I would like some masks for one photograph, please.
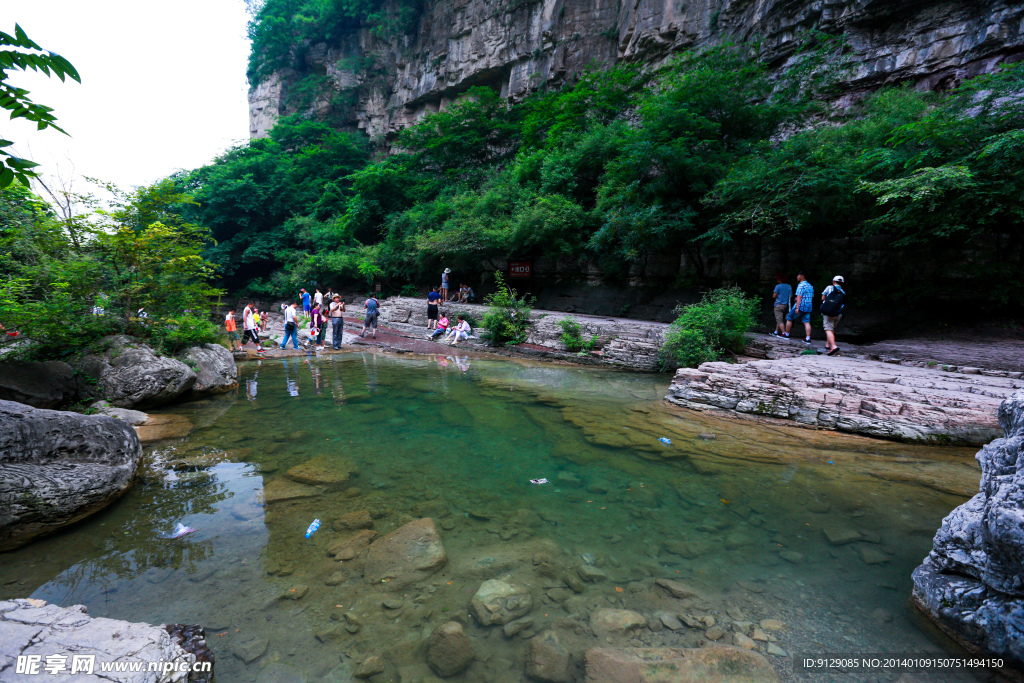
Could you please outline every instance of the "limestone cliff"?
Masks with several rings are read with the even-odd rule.
[[[802,32],[814,29],[845,35],[857,65],[846,78],[844,100],[886,83],[909,81],[922,88],[945,88],[967,77],[992,70],[1000,62],[1024,57],[1024,4],[1009,0],[617,0],[428,0],[414,33],[382,41],[366,29],[354,31],[332,44],[309,45],[301,64],[264,79],[250,91],[250,135],[264,136],[280,115],[306,110],[345,126],[357,127],[373,137],[386,136],[445,106],[474,85],[492,86],[513,102],[541,85],[565,82],[590,64],[624,61],[655,63],[674,51],[729,40],[760,39],[766,59],[781,68],[796,49]],[[312,75],[318,77],[315,93],[299,82]]]

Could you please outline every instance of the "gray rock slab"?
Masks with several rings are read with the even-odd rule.
[[[101,509],[122,494],[131,485],[141,460],[142,448],[134,429],[123,421],[110,417],[32,408],[20,403],[0,401],[0,551],[12,549],[39,535],[51,532],[81,519]]]
[[[109,680],[136,683],[174,683],[187,680],[187,670],[196,660],[195,655],[184,651],[164,627],[111,619],[90,617],[82,604],[64,608],[34,599],[16,599],[0,603],[0,680],[18,680],[15,670],[17,654],[41,656],[43,663],[48,655],[65,655],[68,677],[74,655],[94,656],[94,669],[92,675],[84,674],[70,679],[77,681]],[[100,675],[100,664],[110,662],[142,662],[142,672],[107,672]],[[150,661],[174,662],[187,669],[168,674],[146,671]],[[40,677],[52,677],[40,669]]]

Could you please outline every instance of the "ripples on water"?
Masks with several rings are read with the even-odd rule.
[[[393,357],[364,353],[243,363],[238,393],[168,409],[193,421],[192,434],[149,447],[139,483],[119,502],[71,529],[4,556],[0,571],[3,597],[36,597],[64,605],[84,603],[92,615],[159,623],[200,623],[208,629],[219,681],[349,680],[352,668],[368,655],[383,655],[390,680],[417,680],[426,674],[423,642],[433,627],[452,618],[463,620],[479,658],[458,680],[522,681],[526,637],[553,626],[574,652],[602,644],[582,627],[597,607],[626,607],[654,617],[660,611],[712,617],[726,628],[771,617],[787,624],[774,643],[790,653],[864,653],[937,651],[907,607],[911,571],[922,559],[943,516],[977,490],[978,473],[972,450],[924,448],[712,417],[671,408],[662,401],[668,379],[660,376],[454,357]],[[359,561],[338,563],[325,550],[344,534],[332,528],[340,514],[367,509],[380,535],[420,516],[436,518],[450,560],[444,571],[397,595],[362,580]],[[467,618],[470,599],[482,579],[500,575],[530,586],[535,602],[533,627],[511,638]],[[329,464],[351,461],[358,473],[345,487],[313,489],[314,496],[264,504],[265,498],[293,490],[287,470],[321,455]],[[703,629],[644,631],[632,644],[694,647],[703,639]],[[656,576],[682,580],[705,591],[707,601],[676,601],[651,584]],[[576,595],[558,579],[586,562],[609,576]],[[179,522],[198,530],[177,540],[160,539]],[[785,680],[793,677],[789,659],[770,657]],[[308,542],[302,535],[315,517],[324,527]],[[899,675],[847,676],[843,680],[896,680]],[[381,606],[390,597],[402,601],[399,610]],[[551,484],[529,485],[542,476]]]

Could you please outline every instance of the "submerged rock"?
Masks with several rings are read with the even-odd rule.
[[[453,620],[442,625],[433,631],[428,640],[427,647],[427,657],[429,665],[439,676],[446,677],[459,673],[468,667],[474,660],[476,656],[472,642],[468,636],[464,633],[462,625]]]
[[[598,637],[604,637],[612,635],[630,635],[647,624],[647,620],[640,614],[631,610],[603,608],[597,610],[591,614],[590,621],[591,628]]]
[[[364,577],[372,583],[386,583],[390,589],[397,590],[423,579],[439,571],[447,562],[447,556],[443,545],[431,518],[422,518],[408,523],[391,533],[375,541],[370,547],[365,566]]]
[[[94,671],[99,674],[101,665],[112,663],[141,663],[143,673],[130,679],[142,683],[155,683],[159,681],[212,680],[212,655],[205,646],[201,627],[166,627],[88,616],[85,606],[75,605],[65,608],[34,599],[18,599],[0,602],[0,642],[3,646],[0,656],[0,680],[18,680],[20,675],[16,673],[17,655],[40,655],[44,664],[48,655],[63,655],[69,666],[73,655],[85,653],[96,655]],[[158,672],[147,672],[148,663],[158,661],[174,663],[176,669],[186,669],[164,677]],[[211,674],[189,680],[187,671],[196,661],[210,661]]]
[[[983,470],[979,493],[949,514],[934,537],[933,548],[922,564],[913,573],[913,603],[949,634],[970,650],[1004,657],[1013,665],[1024,666],[1024,526],[1021,522],[1024,517],[1024,390],[1001,403],[998,416],[1005,435],[982,448],[976,456]]]
[[[103,508],[126,491],[133,481],[142,458],[142,446],[132,427],[115,418],[33,408],[19,403],[0,401],[0,551],[13,549],[42,534],[48,533],[75,522]]]
[[[322,454],[287,470],[286,477],[302,484],[324,486],[335,489],[341,489],[346,487],[350,479],[356,472],[356,467],[350,459],[344,457]]]
[[[555,631],[547,630],[530,639],[527,652],[525,668],[526,673],[530,678],[553,683],[567,683],[572,680],[570,672],[570,655],[560,642]]]
[[[477,619],[482,625],[505,624],[529,613],[533,603],[531,594],[527,588],[495,579],[483,581],[470,602]]]
[[[701,648],[593,648],[586,653],[586,674],[588,683],[621,683],[625,681],[640,683],[705,683],[709,681],[719,681],[731,683],[775,683],[780,679],[766,659],[758,653],[731,646],[709,645]]]

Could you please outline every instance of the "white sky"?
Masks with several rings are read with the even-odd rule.
[[[39,131],[23,120],[9,121],[6,111],[0,112],[0,137],[15,141],[15,153],[43,164],[41,176],[90,176],[117,183],[124,188],[148,184],[179,170],[205,165],[226,148],[248,139],[246,64],[250,44],[245,36],[248,17],[243,0],[178,0],[169,3],[146,0],[35,0],[25,3],[4,2],[0,9],[0,30],[13,34],[15,22],[38,44],[67,58],[78,70],[83,84],[31,72],[10,77],[11,82],[30,91],[31,100],[54,108],[58,122],[71,137],[51,131]],[[75,189],[87,189],[76,181]]]

